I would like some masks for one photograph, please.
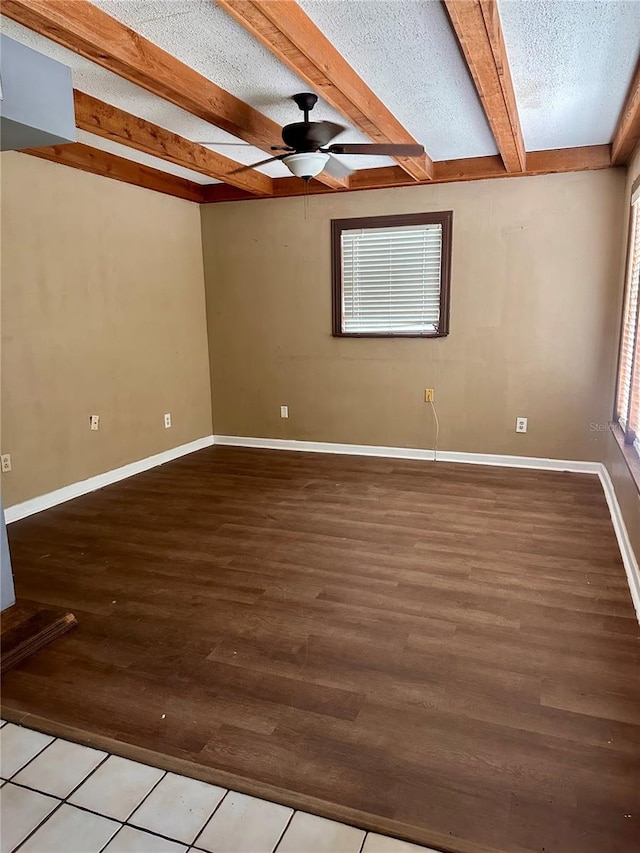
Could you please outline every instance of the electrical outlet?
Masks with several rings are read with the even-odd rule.
[[[89,419],[90,421],[90,430],[95,431],[99,430],[99,415],[91,415]]]
[[[286,405],[281,405],[280,408],[280,417],[283,418],[287,418],[289,417],[289,413],[288,406]]]
[[[516,422],[515,431],[518,433],[527,433],[528,427],[528,417],[517,417]]]
[[[171,413],[165,413],[164,416],[164,425],[165,429],[170,428],[171,428],[172,425],[171,420]]]
[[[11,458],[10,454],[5,454],[0,457],[1,463],[1,472],[5,473],[12,471]]]
[[[430,388],[426,389],[425,390],[425,403],[433,402],[434,400],[434,389]]]

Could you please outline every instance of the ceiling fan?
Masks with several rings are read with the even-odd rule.
[[[286,125],[282,130],[283,146],[272,146],[272,150],[286,152],[249,165],[243,166],[235,170],[232,174],[257,167],[275,161],[282,161],[294,175],[308,181],[323,171],[335,178],[343,178],[353,173],[351,169],[331,155],[364,155],[417,157],[425,153],[422,145],[361,143],[351,144],[327,144],[346,128],[341,125],[327,121],[309,122],[309,114],[318,100],[318,96],[312,93],[299,93],[292,97],[304,115],[304,121]]]

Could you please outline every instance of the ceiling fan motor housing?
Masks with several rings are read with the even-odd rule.
[[[310,137],[310,130],[314,123],[307,122],[298,122],[283,127],[282,132],[282,138],[286,145],[296,150],[296,152],[304,152],[315,151],[320,147],[319,143]]]

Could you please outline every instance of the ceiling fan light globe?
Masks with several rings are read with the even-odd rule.
[[[316,176],[323,170],[329,159],[329,155],[321,152],[306,152],[289,155],[283,158],[283,161],[287,166],[294,176],[304,178],[311,178]]]

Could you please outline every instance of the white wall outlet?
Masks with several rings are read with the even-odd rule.
[[[289,413],[288,406],[286,405],[281,405],[280,408],[280,417],[283,418],[287,418],[289,417]]]
[[[99,430],[99,415],[91,415],[89,419],[90,421],[90,430],[95,431]]]
[[[165,429],[171,428],[172,425],[171,420],[171,413],[165,413],[164,416],[164,425]]]
[[[516,422],[515,431],[518,433],[527,433],[528,427],[528,417],[517,417]]]
[[[10,454],[5,454],[0,457],[1,463],[1,472],[5,473],[12,471],[11,458]]]

